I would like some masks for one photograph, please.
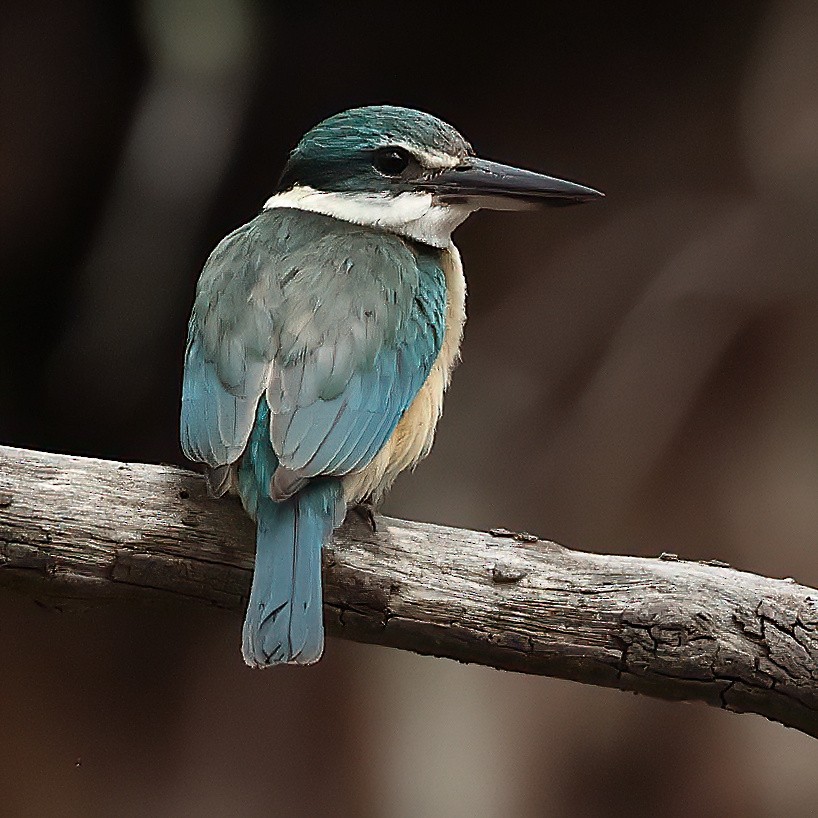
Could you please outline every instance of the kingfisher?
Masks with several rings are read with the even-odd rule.
[[[398,474],[429,454],[453,367],[458,360],[465,319],[466,286],[459,253],[451,234],[471,213],[482,208],[509,210],[579,203],[602,197],[600,192],[572,182],[478,158],[470,145],[453,126],[431,115],[403,107],[377,105],[348,110],[328,118],[307,132],[291,153],[276,188],[257,216],[225,237],[207,259],[197,285],[185,353],[180,429],[182,449],[190,460],[204,464],[209,491],[215,496],[237,491],[245,510],[257,522],[255,567],[242,636],[243,659],[252,667],[315,663],[323,653],[324,640],[321,574],[321,550],[350,507],[375,508]]]

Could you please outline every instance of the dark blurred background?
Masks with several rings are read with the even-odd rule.
[[[117,4],[100,0],[6,0],[0,9],[0,441],[13,445],[141,461],[180,463],[177,423],[184,336],[196,278],[210,249],[223,235],[253,215],[270,193],[290,147],[317,120],[352,105],[387,102],[423,108],[455,124],[483,155],[572,178],[607,191],[604,204],[524,215],[477,214],[457,234],[471,291],[464,351],[432,456],[394,489],[385,510],[400,516],[479,528],[505,524],[589,550],[721,559],[750,570],[818,585],[818,4],[811,2],[560,2],[486,5],[155,0]],[[252,673],[240,661],[238,616],[190,607],[111,609],[63,616],[8,594],[0,598],[0,813],[11,816],[688,816],[810,816],[818,809],[818,743],[764,720],[331,640],[319,666]]]

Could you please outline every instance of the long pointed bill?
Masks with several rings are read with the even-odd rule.
[[[469,157],[463,164],[442,171],[427,179],[417,182],[415,188],[431,192],[443,203],[465,203],[475,207],[502,210],[517,210],[540,206],[561,206],[581,203],[605,197],[603,193],[588,187],[564,180],[482,159]]]

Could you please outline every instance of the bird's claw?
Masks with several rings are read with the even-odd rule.
[[[373,503],[369,501],[364,501],[354,506],[353,509],[358,516],[370,527],[373,533],[377,533],[377,523],[375,515],[375,507]]]

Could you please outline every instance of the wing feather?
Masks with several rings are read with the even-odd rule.
[[[303,481],[320,475],[341,475],[363,468],[383,446],[431,371],[442,344],[446,299],[445,280],[437,251],[407,243],[398,237],[308,213],[269,210],[226,238],[208,259],[201,278],[191,320],[185,366],[182,413],[182,442],[186,455],[214,467],[235,462],[244,452],[255,421],[269,424],[269,441],[282,468],[282,486],[301,486]],[[256,409],[263,394],[269,410],[256,418]]]

